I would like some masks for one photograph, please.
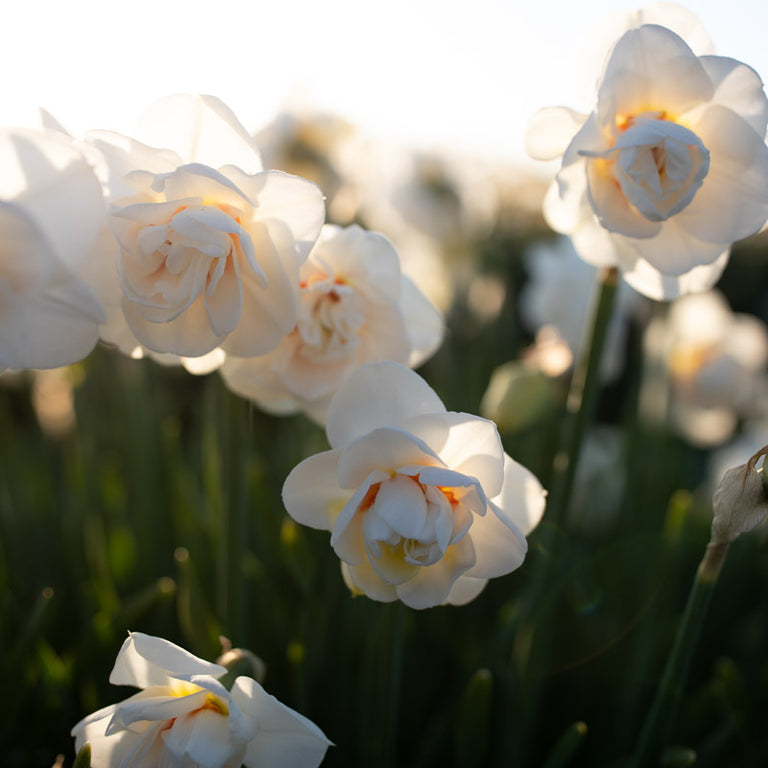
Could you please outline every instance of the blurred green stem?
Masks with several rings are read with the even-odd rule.
[[[695,650],[706,613],[727,553],[728,544],[714,544],[710,543],[699,566],[677,634],[658,690],[643,727],[634,756],[630,764],[631,768],[654,768],[658,765],[681,700],[691,660]]]
[[[594,417],[600,386],[601,363],[611,317],[619,276],[618,268],[613,267],[601,269],[598,275],[599,292],[587,338],[576,362],[567,398],[565,419],[558,449],[553,462],[553,473],[550,483],[547,517],[549,522],[557,526],[562,525],[568,509],[581,448],[586,430]]]

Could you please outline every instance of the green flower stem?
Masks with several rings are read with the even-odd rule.
[[[700,564],[687,603],[661,682],[639,738],[637,749],[630,764],[631,768],[654,768],[659,765],[660,758],[679,707],[691,662],[709,604],[727,553],[728,544],[714,544],[710,543]]]
[[[589,330],[587,354],[580,353],[572,378],[566,404],[565,420],[558,450],[555,456],[549,494],[547,516],[549,522],[557,526],[562,525],[568,509],[580,452],[585,432],[594,417],[600,386],[600,368],[619,278],[618,268],[603,268],[598,275],[599,294]]]

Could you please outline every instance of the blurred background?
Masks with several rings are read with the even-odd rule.
[[[265,689],[316,722],[334,742],[324,766],[618,766],[630,752],[658,680],[711,525],[711,494],[725,469],[742,463],[768,440],[768,245],[765,232],[736,245],[717,291],[667,307],[621,289],[606,356],[597,422],[587,438],[570,514],[561,528],[544,521],[530,539],[529,557],[518,572],[494,581],[471,605],[418,612],[349,596],[325,532],[299,528],[284,514],[279,489],[296,462],[327,447],[323,431],[303,416],[273,418],[228,391],[217,372],[202,377],[100,346],[79,365],[47,372],[5,373],[0,382],[0,761],[11,768],[72,764],[70,729],[84,715],[133,693],[107,684],[110,668],[128,629],[161,635],[210,660],[219,653],[221,633],[266,661]],[[5,79],[0,124],[30,124],[41,105],[75,134],[97,126],[129,132],[143,109],[160,96],[179,91],[214,93],[226,102],[259,142],[266,166],[304,175],[322,186],[332,223],[362,225],[391,237],[408,272],[446,316],[446,341],[419,371],[451,409],[481,414],[497,420],[506,450],[548,485],[570,373],[588,310],[594,274],[543,222],[539,207],[554,168],[538,168],[522,157],[523,128],[532,111],[554,103],[590,107],[572,63],[588,54],[589,29],[604,13],[635,4],[472,3],[390,2],[383,13],[361,3],[275,4],[221,2],[201,10],[141,0],[119,8],[93,3],[13,5],[0,48]],[[749,768],[768,765],[768,684],[765,532],[759,529],[733,546],[705,625],[666,765]],[[745,0],[690,3],[719,50],[768,72],[764,35],[768,9]],[[557,551],[543,587],[534,578]]]

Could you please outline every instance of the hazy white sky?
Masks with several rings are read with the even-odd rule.
[[[5,7],[0,49],[3,95],[0,105],[0,125],[30,124],[42,105],[73,132],[102,127],[130,132],[140,113],[155,99],[173,92],[212,93],[228,103],[248,129],[257,130],[284,104],[300,99],[338,113],[385,136],[426,146],[455,147],[511,160],[523,157],[522,136],[527,119],[538,107],[559,104],[580,106],[573,88],[573,65],[583,53],[589,29],[609,12],[638,9],[642,3],[623,0],[470,0],[389,0],[375,3],[364,0],[220,0],[199,4],[178,0],[130,0],[119,4],[102,0],[70,0],[63,2],[30,1]],[[743,60],[768,79],[768,4],[763,0],[691,0],[683,4],[700,18],[715,42],[717,53]]]

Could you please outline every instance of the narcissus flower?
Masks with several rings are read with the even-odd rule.
[[[109,132],[92,132],[83,137],[102,179],[110,205],[109,225],[118,245],[105,239],[101,256],[106,265],[116,258],[116,270],[105,290],[120,307],[128,328],[123,328],[118,315],[102,335],[137,357],[142,346],[157,353],[199,358],[220,347],[231,355],[258,355],[271,350],[296,324],[299,306],[298,271],[323,226],[325,211],[321,190],[309,181],[277,171],[262,171],[258,148],[229,109],[216,98],[181,95],[161,99],[143,118],[136,135],[155,146]]]
[[[297,522],[331,531],[331,545],[342,561],[343,575],[352,590],[383,602],[399,600],[418,610],[446,603],[461,605],[479,595],[489,579],[509,573],[521,565],[527,550],[526,536],[542,517],[546,496],[535,476],[505,454],[495,424],[477,416],[447,411],[436,394],[417,373],[397,363],[389,361],[363,365],[344,383],[329,404],[326,430],[331,449],[302,461],[289,475],[282,490],[286,509]]]
[[[651,298],[665,299],[711,287],[723,271],[731,243],[755,233],[768,218],[768,148],[765,143],[768,103],[759,76],[749,67],[732,59],[709,55],[697,56],[681,37],[665,27],[647,24],[626,31],[613,47],[598,86],[597,103],[589,116],[562,108],[544,109],[533,118],[527,137],[529,153],[540,159],[553,159],[562,154],[562,165],[545,203],[545,216],[554,229],[572,236],[581,257],[594,264],[620,266],[628,283]]]
[[[253,679],[243,676],[236,678],[229,692],[219,680],[227,673],[226,667],[205,661],[164,639],[132,632],[122,646],[110,677],[112,684],[133,686],[143,690],[120,703],[106,707],[85,718],[72,729],[76,752],[89,743],[93,768],[228,768],[292,768],[299,765],[311,768],[320,764],[330,743],[317,726],[270,695]]]
[[[288,413],[302,410],[321,423],[331,397],[346,377],[361,364],[377,360],[393,360],[416,367],[432,354],[442,338],[443,322],[439,314],[410,279],[401,274],[397,251],[387,238],[354,225],[344,229],[327,224],[308,259],[300,268],[301,304],[297,325],[270,354],[249,358],[229,357],[221,370],[227,385],[235,392],[251,399],[267,410],[278,413]]]
[[[66,138],[54,131],[4,130],[0,135],[0,368],[52,368],[77,362],[89,353],[98,339],[99,324],[105,320],[102,304],[84,280],[81,273],[85,256],[93,246],[104,221],[104,207],[99,183],[88,163]]]

